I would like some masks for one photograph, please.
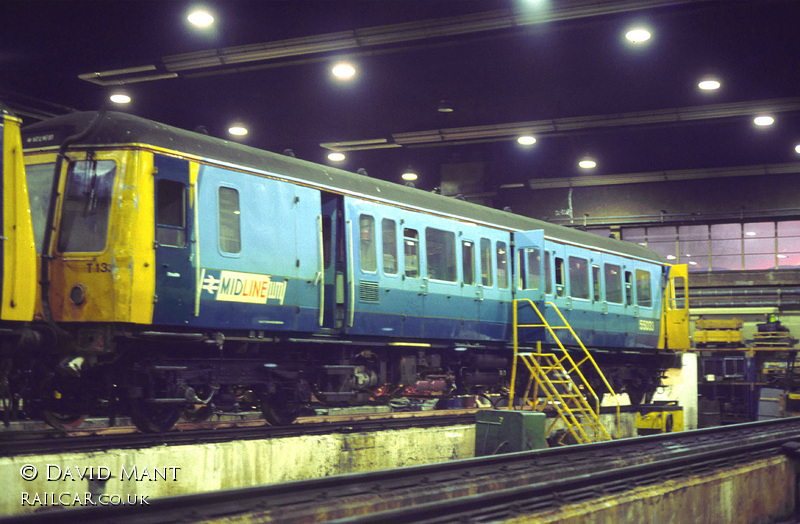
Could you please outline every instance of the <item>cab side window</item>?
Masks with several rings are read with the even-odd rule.
[[[361,269],[364,271],[373,272],[377,270],[377,263],[376,246],[374,241],[375,235],[375,221],[373,216],[362,214],[359,218],[360,257]]]

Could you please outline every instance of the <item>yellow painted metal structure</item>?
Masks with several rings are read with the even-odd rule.
[[[20,130],[21,121],[0,109],[0,118],[2,118],[2,141],[3,147],[2,169],[2,223],[2,304],[0,308],[0,318],[5,321],[32,321],[37,296],[36,255],[25,172],[24,168]]]
[[[528,407],[536,411],[541,411],[548,408],[555,409],[558,416],[545,432],[548,436],[558,419],[562,420],[568,429],[558,441],[561,445],[567,435],[571,435],[577,443],[584,443],[611,440],[611,436],[600,422],[598,397],[581,370],[581,366],[592,366],[613,399],[618,398],[590,353],[554,303],[545,301],[545,305],[553,308],[564,325],[552,327],[531,299],[515,299],[513,305],[513,334],[514,356],[509,407],[513,409],[520,362],[527,368],[529,375],[523,395],[523,408]],[[542,352],[541,342],[537,342],[537,352],[519,352],[519,328],[546,328],[561,350],[561,355]],[[566,349],[557,334],[556,330],[567,330],[582,348],[583,357],[576,362]],[[541,324],[518,324],[519,303],[530,305],[540,320]],[[620,427],[620,408],[617,400],[617,427]],[[586,398],[594,398],[595,410]]]
[[[124,322],[144,324],[152,322],[153,306],[155,298],[155,214],[153,196],[153,152],[135,147],[126,146],[113,149],[94,151],[94,160],[114,161],[117,171],[109,214],[107,242],[103,251],[91,253],[60,253],[50,261],[51,267],[50,305],[54,320],[73,322]],[[56,155],[53,151],[28,153],[26,157],[26,166],[55,166]],[[70,290],[77,287],[83,290],[84,301],[76,305],[70,298]],[[59,194],[64,196],[67,164],[64,163],[60,179]],[[86,159],[86,152],[70,151],[70,161]],[[63,203],[63,196],[56,206],[56,223],[60,223]],[[55,234],[47,253],[55,254],[57,240]],[[39,303],[36,313],[43,315]]]
[[[661,334],[659,344],[659,349],[686,350],[690,349],[691,345],[689,333],[688,277],[688,266],[684,264],[670,266],[667,284],[662,302],[663,308]]]
[[[672,410],[655,411],[643,414],[637,412],[634,425],[640,435],[676,432],[684,430],[683,411],[680,407]]]

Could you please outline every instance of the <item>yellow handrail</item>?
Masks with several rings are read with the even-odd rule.
[[[551,326],[534,302],[529,299],[524,298],[513,300],[513,336],[514,358],[512,366],[511,388],[509,402],[509,406],[513,410],[517,368],[517,361],[520,356],[519,349],[519,337],[518,332],[519,328],[531,328],[542,327],[546,328],[561,350],[564,356],[556,359],[559,364],[566,361],[570,367],[566,372],[570,374],[574,372],[579,376],[584,386],[596,401],[596,413],[599,417],[600,405],[599,398],[578,367],[587,361],[591,363],[607,390],[614,397],[616,404],[618,439],[621,435],[620,412],[619,399],[592,356],[554,302],[546,301],[544,305],[550,305],[558,315],[562,322],[563,326]],[[558,329],[567,329],[582,349],[585,356],[576,364],[554,330]],[[528,302],[541,320],[542,324],[518,324],[518,302]],[[530,371],[534,371],[524,358],[523,359]],[[539,350],[539,356],[543,356]]]

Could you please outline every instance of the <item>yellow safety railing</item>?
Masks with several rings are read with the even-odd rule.
[[[558,315],[564,325],[552,326],[531,299],[514,299],[513,304],[513,339],[514,349],[509,406],[513,410],[519,361],[523,362],[530,374],[524,393],[524,400],[533,410],[541,410],[549,405],[556,409],[559,416],[547,430],[548,435],[559,418],[564,421],[568,431],[559,442],[568,434],[572,434],[578,443],[612,439],[599,420],[600,403],[597,395],[579,368],[588,362],[602,381],[608,393],[612,395],[617,404],[617,430],[620,437],[620,408],[618,398],[590,353],[554,303],[546,302]],[[542,353],[541,342],[537,342],[537,352],[519,352],[519,328],[543,328],[547,329],[561,350],[561,358],[553,353]],[[583,357],[576,363],[556,333],[556,330],[568,330],[583,351]],[[541,321],[541,324],[519,324],[518,314],[519,302],[528,303]],[[595,398],[596,411],[588,404],[587,397]],[[540,402],[539,388],[545,394],[546,402]],[[532,386],[534,388],[533,401],[530,396]],[[591,430],[591,436],[585,429]]]

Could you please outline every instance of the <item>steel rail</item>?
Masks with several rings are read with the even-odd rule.
[[[326,422],[295,424],[288,426],[272,426],[264,425],[245,427],[234,427],[223,429],[209,429],[178,431],[156,434],[135,433],[115,435],[68,436],[60,433],[30,440],[20,439],[16,432],[10,432],[8,436],[11,440],[3,440],[0,434],[0,457],[5,456],[29,455],[72,452],[105,451],[116,449],[139,448],[167,445],[171,446],[226,442],[237,440],[250,440],[276,438],[289,438],[307,435],[318,435],[336,433],[350,433],[405,429],[412,427],[433,427],[475,423],[475,413],[462,413],[437,416],[412,416],[401,418],[392,418],[384,417],[365,420],[330,421]]]
[[[357,523],[362,524],[384,524],[388,522],[409,522],[429,524],[495,522],[523,517],[532,517],[535,513],[557,509],[563,505],[583,502],[603,496],[631,490],[637,487],[660,483],[670,479],[684,478],[763,459],[784,453],[783,446],[789,443],[798,444],[796,437],[787,437],[770,441],[744,444],[738,447],[711,451],[706,450],[656,461],[583,475],[578,475],[550,481],[474,495],[392,510],[327,521],[331,524]]]
[[[473,519],[476,500],[481,507],[488,507],[490,501],[497,501],[493,511],[513,513],[513,509],[503,508],[514,496],[531,498],[532,504],[550,507],[556,503],[620,489],[626,489],[634,483],[646,483],[698,472],[692,465],[708,469],[723,463],[740,463],[743,451],[773,455],[783,443],[800,440],[800,418],[792,418],[574,446],[477,458],[422,466],[330,477],[209,493],[153,499],[148,506],[132,508],[110,507],[92,507],[43,512],[16,517],[22,522],[46,522],[71,521],[111,522],[134,514],[138,522],[195,521],[249,515],[255,520],[267,518],[275,522],[306,520],[318,522],[354,517],[363,522],[420,521],[436,515],[447,521],[451,512],[461,511]],[[399,509],[414,503],[413,508]]]

